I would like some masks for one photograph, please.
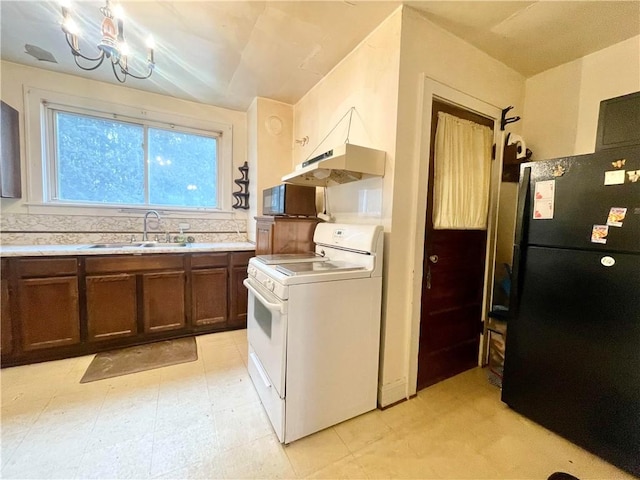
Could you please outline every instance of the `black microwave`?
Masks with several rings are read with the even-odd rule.
[[[263,215],[315,216],[317,214],[315,200],[315,187],[303,186],[288,184],[281,184],[276,186],[263,190]]]

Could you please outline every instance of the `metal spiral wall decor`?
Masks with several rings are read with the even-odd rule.
[[[249,196],[248,187],[249,183],[248,174],[249,169],[248,164],[245,160],[244,165],[238,168],[243,176],[233,181],[240,187],[239,191],[232,194],[235,199],[233,207],[235,209],[249,209]]]

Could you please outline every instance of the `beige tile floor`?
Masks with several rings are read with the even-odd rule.
[[[424,390],[410,400],[383,411],[376,410],[283,447],[279,444],[252,386],[246,370],[246,331],[237,331],[198,337],[198,361],[86,384],[78,383],[93,356],[5,369],[0,374],[2,399],[1,436],[1,478],[140,478],[209,478],[357,478],[474,479],[491,478],[546,479],[553,471],[566,471],[584,479],[634,478],[509,410],[499,401],[499,390],[487,382],[485,370],[475,369]]]

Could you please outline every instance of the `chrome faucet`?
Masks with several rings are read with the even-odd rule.
[[[159,224],[160,220],[160,216],[158,212],[154,210],[150,210],[145,213],[144,217],[143,228],[143,234],[142,241],[144,242],[148,241],[148,232],[147,221],[150,214],[154,214],[156,217]]]

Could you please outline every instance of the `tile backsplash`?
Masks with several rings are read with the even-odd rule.
[[[18,245],[75,244],[130,241],[133,235],[136,241],[142,240],[143,222],[143,215],[126,216],[47,215],[43,214],[3,214],[0,223],[0,242],[5,245]],[[152,215],[148,220],[148,233],[150,240],[158,236],[161,241],[165,241],[165,233],[169,233],[172,238],[179,233],[179,224],[189,224],[190,228],[183,233],[188,236],[193,236],[198,243],[219,242],[247,242],[247,223],[245,219],[231,219],[221,220],[201,218],[161,218],[159,224]]]

